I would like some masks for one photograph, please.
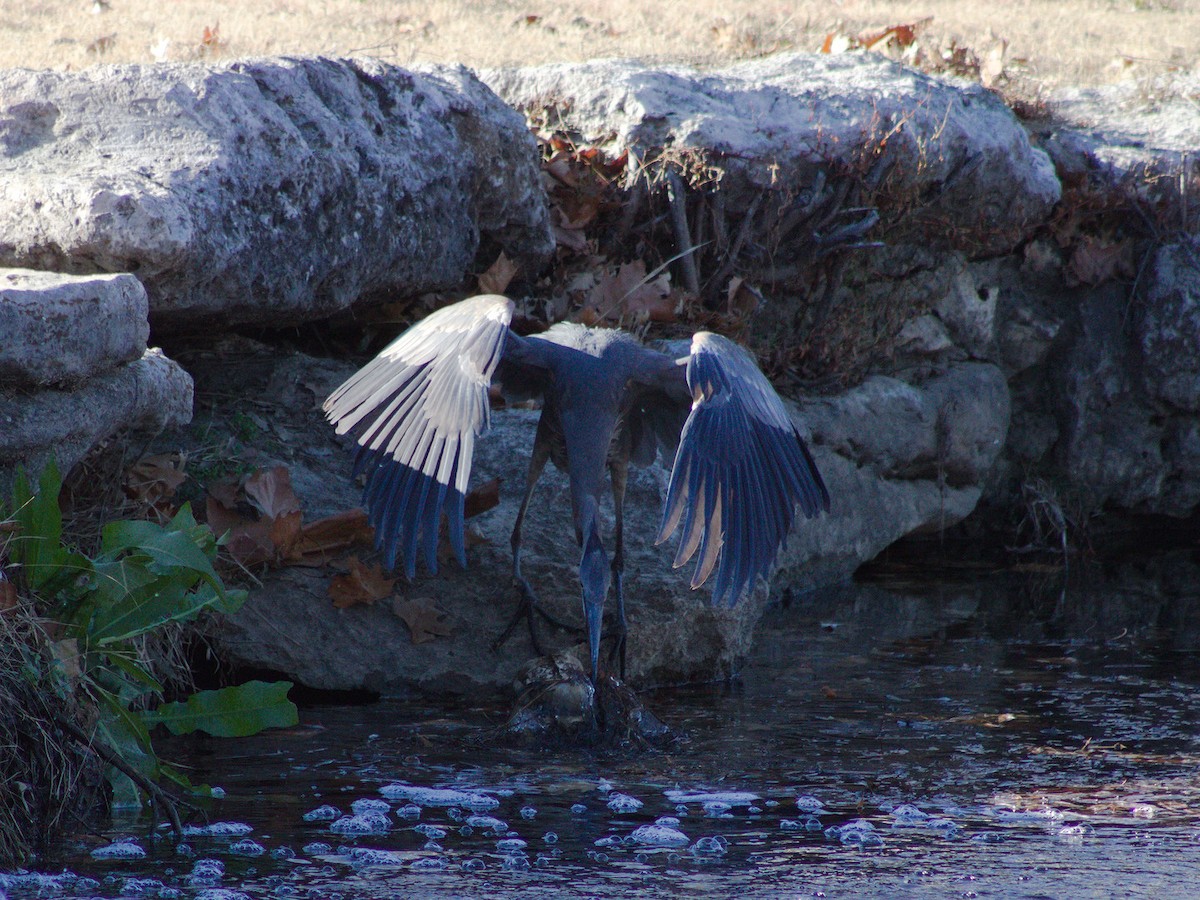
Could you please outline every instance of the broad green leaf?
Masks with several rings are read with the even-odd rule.
[[[146,556],[153,561],[152,570],[161,571],[165,568],[190,570],[218,590],[223,588],[208,556],[187,531],[168,530],[153,522],[125,520],[111,523],[104,528],[102,534],[102,549],[105,554],[114,557],[123,551]]]
[[[143,717],[148,725],[163,724],[174,734],[185,734],[200,730],[218,737],[240,737],[254,734],[266,728],[291,726],[298,722],[298,713],[295,705],[286,697],[292,683],[251,681],[239,686],[195,693],[182,702],[162,704],[157,709],[144,713]]]

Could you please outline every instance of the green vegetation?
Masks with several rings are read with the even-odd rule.
[[[80,745],[104,764],[115,804],[142,803],[149,797],[178,825],[174,804],[159,783],[165,780],[186,791],[197,792],[183,774],[157,758],[150,732],[158,724],[179,735],[200,729],[216,736],[245,736],[269,727],[294,725],[298,712],[286,696],[290,683],[252,682],[239,686],[194,693],[178,702],[163,702],[166,692],[147,649],[168,626],[187,622],[208,611],[233,612],[244,602],[246,592],[226,588],[213,568],[218,543],[207,525],[197,524],[187,504],[165,525],[144,521],[116,521],[104,527],[98,554],[90,557],[64,544],[58,496],[62,481],[52,465],[42,473],[36,492],[22,475],[15,482],[10,509],[0,511],[8,546],[0,545],[0,563],[19,593],[32,602],[36,616],[23,604],[0,605],[2,650],[16,664],[0,677],[0,695],[38,708],[21,717],[5,717],[0,730],[29,731],[32,722],[43,735],[60,738],[61,745]],[[0,791],[18,782],[28,791],[54,792],[61,784],[32,785],[0,770]],[[57,805],[45,799],[34,805],[45,813]],[[2,735],[14,745],[22,745],[20,735]],[[23,628],[11,626],[21,618]]]

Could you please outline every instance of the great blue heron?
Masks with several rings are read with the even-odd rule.
[[[689,356],[679,360],[643,345],[621,330],[560,323],[540,334],[523,337],[509,329],[514,305],[504,296],[484,295],[442,308],[411,327],[328,397],[323,409],[340,434],[360,427],[355,475],[365,474],[364,503],[389,569],[400,559],[410,580],[422,551],[427,567],[436,573],[439,525],[445,509],[451,546],[464,567],[464,508],[475,440],[490,424],[488,388],[495,379],[509,395],[541,398],[542,405],[524,493],[512,534],[513,572],[526,616],[536,609],[535,593],[520,571],[521,527],[535,486],[548,460],[568,474],[577,544],[582,548],[580,576],[593,683],[597,680],[603,606],[611,586],[615,595],[618,647],[624,669],[623,504],[629,463],[650,465],[661,448],[675,455],[657,543],[665,542],[684,523],[674,565],[679,568],[699,552],[691,586],[697,589],[716,570],[712,602],[735,602],[768,573],[793,524],[797,506],[810,518],[829,507],[829,495],[809,452],[778,397],[749,354],[730,340],[706,331],[693,335]],[[615,548],[610,564],[601,538],[599,508],[606,470],[610,473],[615,509]]]

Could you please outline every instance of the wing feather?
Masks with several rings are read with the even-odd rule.
[[[365,475],[363,501],[389,568],[394,568],[399,557],[409,578],[414,577],[417,557],[423,555],[427,568],[436,573],[438,536],[442,512],[447,514],[451,546],[460,562],[465,565],[464,513],[475,439],[490,423],[487,389],[508,343],[513,304],[504,297],[489,295],[469,299],[436,311],[409,329],[340,387],[325,402],[324,411],[340,435],[361,428],[354,475]]]
[[[700,587],[714,572],[713,601],[734,603],[752,588],[755,580],[768,575],[794,524],[797,506],[808,518],[829,507],[828,492],[810,455],[776,393],[747,352],[729,340],[706,332],[694,336],[686,374],[694,402],[680,437],[657,542],[666,541],[683,524],[675,565],[683,566],[699,551],[691,586]]]

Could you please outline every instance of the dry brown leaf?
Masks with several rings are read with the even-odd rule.
[[[493,264],[482,274],[478,278],[479,291],[485,294],[503,294],[519,270],[519,266],[507,257],[505,253],[501,252]]]
[[[254,565],[273,560],[276,555],[276,546],[271,536],[271,520],[247,518],[236,509],[236,494],[231,507],[222,501],[222,497],[228,498],[229,493],[220,483],[210,485],[206,500],[206,521],[216,536],[224,538],[222,546],[227,553],[244,566]]]
[[[382,565],[378,564],[368,566],[356,557],[351,557],[348,561],[349,571],[345,574],[335,576],[330,580],[329,593],[336,608],[345,608],[361,604],[371,604],[390,595],[397,579],[385,577]]]
[[[470,490],[465,497],[464,508],[464,518],[470,518],[497,506],[500,501],[500,478],[494,478],[489,481]]]
[[[15,587],[10,581],[4,580],[0,580],[0,614],[5,613],[18,607],[19,601],[17,591]]]
[[[1091,237],[1083,237],[1076,246],[1067,265],[1068,282],[1073,280],[1076,284],[1097,285],[1118,275],[1129,277],[1133,272],[1131,244],[1123,243],[1110,244]]]
[[[268,469],[258,469],[246,477],[242,486],[246,495],[257,508],[269,519],[274,519],[300,510],[300,505],[291,485],[290,472],[286,466],[279,465]]]
[[[186,460],[180,453],[170,453],[144,457],[138,461],[126,472],[123,483],[126,496],[153,506],[170,499],[178,488],[188,479],[185,470]]]
[[[276,549],[277,558],[286,559],[290,557],[298,541],[302,528],[302,514],[298,509],[270,520],[268,532],[270,540]]]
[[[371,544],[374,539],[374,530],[370,525],[364,510],[358,508],[338,513],[302,526],[296,539],[287,553],[286,561],[291,564],[306,566],[319,566],[327,564],[331,555],[357,544]]]
[[[410,632],[412,643],[417,644],[428,642],[439,636],[450,636],[453,632],[448,623],[443,621],[447,615],[438,609],[431,598],[415,598],[410,600],[395,600],[393,607],[394,612],[404,621]]]
[[[640,259],[621,265],[615,274],[606,271],[602,273],[596,286],[589,294],[588,303],[595,311],[598,318],[618,321],[627,317],[637,321],[672,322],[676,320],[675,303],[671,296],[669,277],[665,271],[651,280],[647,279],[645,264]]]

